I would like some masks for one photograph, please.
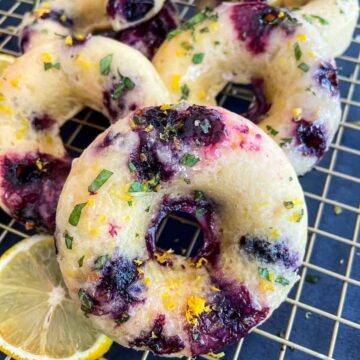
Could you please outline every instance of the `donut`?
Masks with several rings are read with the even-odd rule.
[[[297,271],[303,257],[307,233],[307,212],[302,191],[294,170],[282,151],[268,135],[250,121],[221,107],[181,104],[175,106],[165,105],[139,109],[114,124],[91,144],[74,163],[60,197],[56,220],[56,242],[60,267],[70,294],[97,328],[122,345],[169,356],[189,356],[214,352],[244,336],[256,326],[268,318],[284,299],[298,278]],[[176,211],[185,212],[195,217],[204,232],[204,243],[195,256],[189,259],[156,246],[155,240],[157,227],[169,213]]]
[[[114,40],[94,35],[81,41],[77,40],[70,46],[60,39],[30,50],[8,67],[0,82],[0,205],[3,210],[30,228],[43,232],[53,232],[55,228],[55,212],[59,195],[64,182],[70,170],[71,160],[65,149],[59,134],[59,127],[86,106],[103,113],[111,122],[142,106],[157,104],[168,101],[169,97],[167,90],[150,62],[137,51]]]
[[[215,104],[217,95],[227,82],[253,85],[256,101],[244,116],[259,124],[284,150],[299,176],[306,173],[321,159],[331,143],[339,124],[341,113],[337,72],[335,63],[327,46],[319,36],[316,29],[299,16],[284,9],[271,7],[264,3],[250,2],[246,3],[224,3],[214,10],[208,9],[196,15],[179,28],[171,32],[153,59],[153,63],[173,96],[173,102],[185,99],[190,103],[205,104]]]
[[[118,32],[110,32],[102,33],[103,36],[108,36],[124,43],[136,49],[148,58],[151,59],[166,38],[167,34],[178,27],[179,23],[177,10],[174,4],[170,1],[166,1],[164,4],[162,9],[153,17],[145,22]]]
[[[178,15],[175,7],[170,0],[148,0],[144,1],[132,0],[112,0],[72,1],[55,0],[48,2],[44,2],[30,13],[26,15],[22,23],[19,37],[20,47],[24,52],[32,47],[40,45],[60,36],[65,38],[71,35],[81,39],[88,33],[99,31],[108,31],[121,32],[112,37],[119,37],[124,42],[136,45],[145,53],[149,52],[153,53],[165,38],[166,34],[178,26]],[[124,34],[119,30],[130,29]],[[135,40],[140,34],[143,38]]]
[[[264,2],[271,6],[278,6],[290,8],[292,11],[296,11],[298,15],[317,28],[321,36],[330,46],[333,56],[339,56],[347,49],[351,42],[354,31],[356,27],[359,9],[358,0],[333,1],[325,0],[250,0],[254,2]],[[201,10],[207,7],[215,7],[223,2],[219,0],[201,0],[197,2],[197,8]]]

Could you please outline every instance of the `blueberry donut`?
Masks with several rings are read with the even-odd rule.
[[[164,4],[162,9],[153,17],[145,22],[118,32],[110,32],[102,33],[103,36],[109,36],[130,46],[138,50],[148,58],[151,59],[164,41],[168,33],[177,28],[179,24],[178,13],[176,7],[171,1],[167,0]]]
[[[339,56],[347,49],[351,42],[352,38],[357,22],[359,7],[358,0],[342,0],[338,1],[320,0],[250,0],[254,2],[261,2],[266,3],[271,6],[277,6],[286,7],[293,11],[295,11],[298,15],[317,28],[322,38],[330,45],[333,56]],[[214,7],[224,2],[220,0],[201,0],[197,2],[197,9],[203,10],[207,7]],[[241,0],[244,2],[248,0]]]
[[[263,3],[226,3],[213,10],[206,10],[198,14],[170,34],[153,59],[153,63],[173,96],[173,101],[186,100],[191,103],[206,104],[215,104],[215,97],[228,82],[253,85],[257,100],[244,116],[259,124],[283,148],[299,175],[306,173],[321,159],[331,142],[338,127],[341,113],[337,73],[335,63],[328,47],[318,35],[316,29],[299,16],[284,9],[271,7]]]
[[[60,36],[66,38],[71,41],[70,35],[82,39],[87,33],[98,31],[110,31],[120,32],[117,36],[123,41],[135,43],[134,36],[144,35],[144,39],[138,39],[136,44],[141,50],[154,52],[164,39],[167,33],[178,25],[178,15],[175,7],[170,1],[158,0],[81,0],[73,1],[54,0],[47,2],[43,2],[24,18],[20,32],[20,45],[24,52],[32,47],[40,45]],[[125,35],[120,31],[131,27],[131,39],[128,31]],[[145,49],[139,46],[141,42],[147,45]],[[145,42],[150,40],[150,44]],[[135,33],[133,28],[137,29]]]
[[[140,109],[114,124],[96,139],[74,163],[60,197],[56,220],[56,240],[61,271],[72,296],[97,328],[124,346],[151,351],[159,355],[188,356],[214,352],[244,336],[271,315],[284,299],[298,278],[297,271],[304,254],[307,229],[307,212],[302,191],[294,171],[283,152],[267,134],[251,122],[223,108],[182,103],[176,107],[165,105]],[[158,248],[155,241],[157,228],[166,215],[176,211],[186,212],[196,218],[204,233],[204,244],[194,257],[187,259],[168,250]]]
[[[150,62],[137,51],[112,39],[94,36],[81,41],[77,40],[71,46],[60,39],[30,50],[6,70],[0,82],[0,207],[30,228],[35,228],[40,231],[53,232],[55,224],[55,212],[59,194],[70,169],[71,161],[59,136],[59,127],[86,106],[101,112],[112,122],[139,107],[161,103],[169,100],[168,92]]]

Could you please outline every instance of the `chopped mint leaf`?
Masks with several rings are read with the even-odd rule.
[[[278,131],[271,126],[270,125],[266,125],[266,128],[268,132],[271,136],[275,136],[280,132]]]
[[[302,55],[302,51],[300,47],[299,43],[296,42],[294,45],[294,49],[295,57],[297,61],[301,59]]]
[[[99,66],[100,64],[100,71],[101,75],[106,76],[108,76],[110,72],[112,62],[113,58],[113,54],[110,54],[101,59]]]
[[[51,69],[53,69],[60,70],[61,66],[61,64],[60,63],[56,63],[52,64],[52,63],[45,62],[44,65],[44,70],[47,71]]]
[[[72,248],[73,241],[73,237],[71,236],[66,232],[64,235],[65,238],[65,242],[67,249],[71,250]]]
[[[275,281],[275,282],[280,284],[284,286],[286,286],[290,284],[289,280],[284,277],[284,276],[281,275],[277,277]]]
[[[196,209],[196,217],[200,217],[204,216],[205,212],[206,214],[206,209],[202,208],[198,208],[200,209]]]
[[[197,53],[193,55],[192,60],[193,64],[201,64],[204,58],[204,53]]]
[[[330,23],[329,21],[322,17],[318,15],[312,15],[304,14],[303,16],[306,21],[310,23],[313,23],[313,20],[317,20],[320,24],[324,26],[325,25],[329,25]]]
[[[201,200],[205,198],[205,196],[203,192],[201,191],[195,190],[195,200]]]
[[[280,147],[283,147],[288,144],[291,144],[293,140],[293,138],[281,138]]]
[[[306,73],[307,72],[310,70],[310,66],[309,65],[305,63],[302,63],[298,65],[298,68],[304,72]]]
[[[136,168],[133,162],[131,161],[129,161],[128,164],[129,169],[131,173],[132,173],[136,172]]]
[[[79,257],[78,264],[80,268],[84,265],[83,264],[85,256],[84,254],[80,259]]]
[[[75,206],[70,215],[69,220],[68,220],[71,225],[76,226],[77,226],[80,220],[82,210],[86,205],[88,203],[80,203]]]
[[[99,190],[108,180],[113,174],[114,173],[108,170],[104,169],[97,175],[97,176],[88,188],[88,191],[92,193],[93,193]]]
[[[186,50],[188,51],[193,50],[193,46],[188,42],[187,41],[183,41],[182,43],[181,41],[181,45],[180,43],[181,47],[182,47]]]
[[[192,32],[193,35],[195,31],[195,26],[200,23],[207,19],[214,21],[214,22],[218,20],[218,16],[214,11],[214,10],[210,8],[206,8],[205,10],[195,15],[183,24],[178,28],[170,32],[166,37],[167,40],[170,40],[184,31],[189,30],[193,31]],[[200,31],[201,32],[202,28]]]
[[[120,82],[113,92],[112,97],[113,99],[117,99],[121,97],[123,94],[125,90],[130,90],[134,89],[135,85],[135,84],[130,78],[122,76],[120,73]]]
[[[93,301],[84,289],[79,289],[78,294],[81,304],[81,309],[86,317],[91,313],[93,305]]]
[[[180,100],[187,100],[189,96],[190,92],[190,90],[187,84],[183,84],[181,87],[181,94],[182,94],[180,98]]]
[[[188,153],[184,154],[180,161],[181,164],[187,166],[187,167],[191,167],[195,165],[196,163],[200,161],[200,159],[196,156],[192,154]]]
[[[294,208],[294,204],[293,201],[284,201],[283,204],[286,209],[290,209]]]
[[[109,259],[109,256],[107,255],[103,255],[99,257],[95,260],[94,267],[95,270],[99,270],[103,269],[103,268]]]
[[[136,181],[132,183],[128,191],[131,192],[141,192],[142,190],[142,184],[140,182]]]
[[[305,281],[309,283],[314,284],[318,283],[318,282],[320,279],[320,277],[316,275],[308,274],[307,274],[305,278]]]
[[[123,314],[119,317],[121,318],[119,318],[114,321],[118,324],[122,324],[126,322],[130,319],[130,315],[126,313]]]
[[[263,268],[259,267],[258,269],[258,273],[260,277],[264,279],[269,280],[269,272],[267,268]]]

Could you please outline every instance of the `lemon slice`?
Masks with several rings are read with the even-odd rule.
[[[46,360],[59,359],[65,360],[82,359],[97,359],[107,352],[111,345],[111,340],[93,329],[87,319],[81,314],[69,296],[62,278],[56,259],[53,238],[49,236],[34,236],[18,243],[1,256],[0,261],[0,350],[16,359]]]
[[[16,57],[9,55],[0,53],[0,76],[4,73],[5,69],[11,64],[15,62],[16,58]]]

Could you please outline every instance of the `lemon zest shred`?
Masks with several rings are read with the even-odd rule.
[[[181,76],[177,74],[174,74],[171,79],[171,89],[176,92],[179,92],[180,90],[180,88]]]
[[[205,312],[210,312],[211,310],[210,306],[206,306],[206,300],[207,299],[191,295],[188,299],[187,304],[187,309],[185,315],[188,322],[196,326],[198,324],[198,320],[195,318]]]
[[[214,286],[211,286],[211,290],[216,292],[220,292],[221,290],[218,288]]]
[[[306,34],[298,34],[297,36],[297,40],[301,42],[306,42],[308,38],[307,38]]]
[[[212,352],[207,353],[208,356],[213,358],[215,359],[219,359],[225,356],[225,353],[224,352],[218,353],[217,354]]]
[[[168,259],[170,259],[174,251],[171,249],[168,250],[160,255],[159,253],[155,253],[155,257],[157,261],[161,264],[165,263]]]
[[[203,266],[203,265],[207,265],[208,261],[206,258],[202,257],[197,261],[197,262],[195,266],[197,268],[199,268]]]
[[[266,280],[262,279],[261,279],[259,284],[259,288],[261,292],[269,292],[274,291],[274,285],[270,282]]]
[[[43,54],[42,52],[41,58],[44,63],[51,63],[53,59],[53,56],[48,52],[44,52]]]
[[[302,113],[302,108],[294,108],[292,111],[295,122],[296,121],[300,120]]]
[[[177,306],[177,302],[171,299],[171,294],[167,291],[165,291],[162,296],[162,301],[164,305],[167,310],[172,310],[176,308]]]
[[[73,39],[71,35],[68,35],[65,39],[65,44],[68,46],[72,46],[73,44]]]

